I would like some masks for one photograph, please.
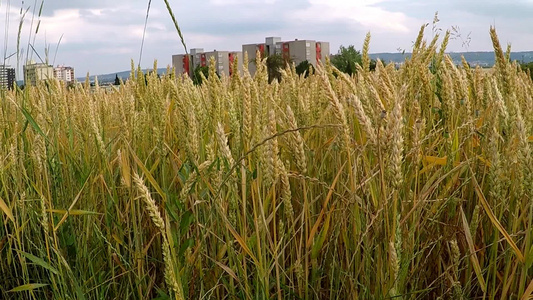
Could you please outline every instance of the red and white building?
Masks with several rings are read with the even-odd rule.
[[[187,74],[192,77],[195,68],[199,66],[208,66],[210,58],[214,57],[216,64],[216,70],[219,75],[225,74],[226,76],[231,75],[232,69],[231,67],[235,58],[238,58],[238,69],[242,72],[243,53],[247,52],[248,56],[248,68],[251,75],[254,75],[256,71],[256,54],[258,50],[261,54],[261,58],[269,55],[280,54],[284,57],[297,65],[306,60],[311,64],[316,67],[318,62],[325,63],[325,59],[330,55],[330,47],[329,42],[325,42],[312,40],[306,40],[282,41],[280,37],[267,37],[264,43],[242,45],[242,52],[220,51],[215,50],[210,52],[206,52],[201,48],[197,48],[191,49],[189,55],[181,54],[172,56],[172,64],[175,69],[176,75]]]
[[[195,69],[200,66],[209,66],[209,62],[212,56],[215,61],[215,67],[218,74],[221,75],[232,76],[232,66],[236,58],[237,59],[239,72],[242,72],[242,62],[243,60],[241,52],[233,51],[217,51],[217,50],[206,52],[201,48],[192,48],[189,55],[181,54],[172,56],[172,64],[175,70],[175,75],[188,74],[191,78]]]
[[[330,55],[330,51],[329,42],[324,42],[312,40],[307,40],[281,41],[281,37],[266,37],[265,43],[255,44],[247,44],[242,46],[243,53],[247,52],[249,61],[249,72],[253,75],[255,74],[256,68],[255,60],[257,51],[260,51],[262,57],[275,54],[281,54],[284,58],[293,62],[297,65],[306,60],[315,67],[318,62],[325,63],[326,57]]]

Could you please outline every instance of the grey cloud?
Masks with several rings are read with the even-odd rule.
[[[487,3],[484,5],[473,7],[470,3],[464,6],[474,14],[488,17],[493,18],[500,18],[522,19],[526,19],[530,20],[533,15],[533,4],[522,3],[509,1],[508,3]]]
[[[45,16],[52,16],[54,11],[60,9],[99,9],[107,7],[113,7],[116,2],[112,1],[100,0],[94,0],[86,1],[82,0],[54,1],[47,1],[45,0],[42,13]],[[34,2],[30,1],[26,1],[23,7],[31,7],[30,10],[34,10],[33,9]],[[36,1],[37,9],[38,9],[40,5],[40,1]]]
[[[80,17],[90,22],[97,22],[105,24],[110,26],[119,25],[130,25],[134,24],[136,25],[143,22],[145,15],[138,12],[134,12],[130,11],[126,15],[111,9],[102,9],[101,14],[96,14],[90,9],[80,9]]]
[[[422,17],[426,19],[431,18],[436,11],[441,15],[451,14],[455,12],[465,13],[487,17],[496,18],[525,18],[530,19],[533,14],[533,3],[529,1],[484,1],[476,0],[472,1],[456,0],[444,1],[436,0],[418,1],[396,0],[387,0],[375,5],[392,11],[401,12],[413,17]],[[462,20],[467,23],[470,20]]]
[[[210,34],[221,35],[244,34],[255,33],[259,33],[270,30],[280,30],[285,26],[280,22],[260,21],[252,23],[243,22],[235,21],[226,22],[222,20],[218,22],[215,20],[209,20],[205,22],[190,24],[184,24],[182,28],[182,32],[193,32],[197,33],[202,32],[207,32]]]
[[[521,49],[532,48],[529,30],[532,26],[533,3],[524,1],[493,1],[427,0],[423,1],[401,0],[375,1],[375,6],[384,10],[404,14],[408,19],[404,25],[409,26],[410,32],[392,34],[382,29],[378,31],[370,26],[358,26],[355,20],[331,19],[314,22],[313,16],[305,17],[305,22],[293,16],[312,6],[308,0],[275,1],[271,4],[258,1],[245,4],[215,5],[208,0],[203,2],[174,0],[170,2],[189,48],[195,47],[223,49],[240,49],[242,44],[264,41],[265,36],[277,35],[287,40],[297,38],[329,41],[331,53],[335,53],[340,45],[353,45],[360,50],[367,29],[372,31],[371,52],[395,51],[399,47],[408,49],[415,38],[418,26],[431,21],[436,10],[442,21],[437,25],[444,30],[458,24],[465,35],[472,31],[470,50],[491,50],[491,45],[488,33],[489,26],[495,22],[503,45],[509,41]],[[60,1],[45,0],[43,14],[49,17],[61,9],[79,9],[81,19],[86,23],[99,25],[78,33],[70,31],[66,34],[58,52],[56,63],[72,64],[79,74],[83,74],[88,70],[96,74],[128,69],[132,56],[137,61],[141,40],[139,33],[143,26],[148,1],[103,0],[83,1],[78,0]],[[143,53],[143,67],[151,66],[154,58],[159,58],[159,65],[163,67],[170,62],[171,55],[183,51],[179,38],[171,21],[163,1],[153,1],[147,29],[147,33]],[[450,50],[463,50],[459,41],[450,41]],[[35,2],[26,0],[24,8]],[[94,13],[94,9],[101,10],[101,14]],[[45,18],[47,22],[53,22],[50,18]],[[88,32],[95,29],[102,32]],[[56,49],[53,43],[51,53]],[[0,24],[3,19],[0,12]]]

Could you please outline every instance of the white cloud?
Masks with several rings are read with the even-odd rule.
[[[358,1],[340,0],[321,1],[319,0],[310,0],[311,7],[298,11],[295,15],[298,20],[307,22],[311,24],[316,23],[343,23],[348,24],[353,28],[359,28],[363,27],[364,30],[383,31],[406,33],[412,30],[408,25],[413,22],[404,14],[399,12],[391,12],[383,9],[377,6],[381,1],[369,0]]]
[[[211,4],[220,6],[235,5],[256,4],[260,4],[258,5],[265,4],[273,4],[279,1],[277,0],[211,0],[210,3]]]
[[[47,39],[53,41],[58,40],[63,35],[63,44],[73,43],[96,44],[100,43],[104,44],[119,44],[141,39],[144,25],[141,21],[136,24],[120,23],[114,24],[113,19],[117,18],[118,9],[94,10],[87,10],[87,12],[80,9],[61,9],[53,12],[52,16],[47,16],[41,17],[41,32],[45,33]],[[164,26],[157,22],[149,26],[160,29]]]
[[[370,31],[372,35],[370,52],[395,52],[398,47],[409,50],[421,25],[432,20],[434,11],[438,11],[441,21],[438,25],[445,31],[453,25],[459,25],[464,36],[472,32],[469,50],[492,50],[488,30],[490,25],[496,24],[502,44],[511,41],[514,50],[533,50],[533,39],[529,29],[533,27],[533,6],[531,0],[504,1],[451,1],[428,0],[422,1],[388,0],[209,0],[200,3],[192,1],[171,1],[171,5],[187,44],[188,48],[197,48],[227,50],[240,50],[242,44],[262,42],[266,36],[280,36],[283,40],[300,39],[311,39],[329,41],[331,52],[335,53],[340,45],[354,45],[360,50],[366,32]],[[75,67],[78,74],[83,74],[88,70],[96,74],[128,69],[131,57],[137,62],[143,33],[148,1],[69,0],[45,2],[39,32],[34,40],[36,20],[30,34],[32,6],[25,17],[20,40],[21,53],[26,54],[30,42],[43,58],[44,48],[48,46],[53,56],[58,39],[63,36],[57,55],[57,62]],[[183,53],[183,48],[163,1],[153,1],[147,26],[143,54],[143,66],[149,66],[156,57],[162,67],[170,63],[172,54]],[[6,56],[16,52],[17,36],[20,18],[20,1],[11,5],[9,12],[9,35]],[[0,24],[4,25],[7,6],[0,0]],[[464,51],[460,41],[450,41],[449,50]],[[14,65],[18,61],[14,55],[7,63]],[[24,11],[34,1],[25,1]],[[0,54],[4,54],[4,47],[0,47]],[[429,27],[427,37],[431,35]]]
[[[130,55],[134,55],[138,54],[135,52],[139,49],[135,49],[128,47],[111,47],[107,48],[102,48],[94,50],[86,50],[79,52],[86,55],[96,55],[94,54],[103,55],[108,55],[112,54],[114,55],[119,54]]]

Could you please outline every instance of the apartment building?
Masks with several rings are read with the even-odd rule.
[[[60,81],[64,81],[68,83],[74,83],[75,79],[74,70],[74,68],[66,66],[57,66],[54,70],[54,77]]]
[[[282,55],[287,58],[294,62],[296,65],[306,60],[315,66],[318,61],[325,63],[326,56],[329,56],[329,42],[319,42],[312,40],[294,40],[296,41],[284,42],[282,44]]]
[[[281,53],[281,37],[268,37],[265,39],[265,43],[253,44],[248,44],[242,45],[242,53],[247,53],[249,62],[248,67],[250,74],[254,75],[257,69],[256,65],[257,53],[258,51],[261,55],[261,57],[265,57],[270,55],[279,54]]]
[[[191,78],[195,69],[200,66],[208,66],[211,58],[213,57],[215,61],[215,67],[218,74],[221,75],[232,76],[232,66],[236,58],[237,59],[239,72],[242,73],[242,53],[233,51],[217,51],[217,50],[206,52],[201,48],[192,48],[189,55],[181,54],[172,56],[172,62],[176,75],[188,74]]]
[[[254,75],[256,71],[256,64],[255,64],[257,50],[263,58],[268,55],[281,54],[284,58],[293,62],[297,65],[306,60],[314,66],[319,61],[324,64],[326,57],[330,55],[330,51],[329,42],[324,42],[312,40],[307,40],[281,41],[281,37],[266,37],[265,43],[253,44],[247,44],[242,46],[243,53],[247,52],[249,61],[249,70],[250,74]]]
[[[209,62],[213,57],[215,61],[215,66],[216,70],[219,75],[225,74],[227,76],[232,76],[232,66],[236,58],[238,61],[238,67],[239,73],[242,73],[242,52],[219,51],[215,50],[213,51],[200,54],[200,63],[202,66],[209,65]]]
[[[172,65],[175,71],[175,75],[178,76],[182,74],[186,74],[190,77],[191,77],[194,69],[191,65],[191,55],[179,54],[177,55],[172,55]]]
[[[9,65],[0,65],[0,89],[11,89],[13,88],[16,81],[15,73],[15,69],[10,67]]]
[[[24,80],[26,85],[36,85],[38,81],[45,80],[54,79],[54,70],[53,66],[43,63],[35,63],[34,61],[30,61],[25,65],[23,66]]]
[[[204,49],[202,48],[194,48],[190,50],[191,60],[191,65],[193,70],[197,68],[199,66],[207,66],[208,62],[206,57],[206,53],[204,53]]]

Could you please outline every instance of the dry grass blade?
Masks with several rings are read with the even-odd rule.
[[[430,164],[445,166],[447,163],[447,156],[443,157],[429,156],[424,156],[424,161]]]
[[[311,230],[309,236],[307,243],[307,247],[310,247],[312,243],[313,239],[324,216],[327,205],[329,202],[333,194],[335,186],[346,163],[344,163],[342,167],[339,170],[329,189],[328,193],[322,207],[321,211],[317,220]]]
[[[475,191],[484,209],[492,223],[500,232],[504,237],[511,247],[520,261],[520,262],[524,263],[526,259],[516,244],[496,217],[492,211],[475,177],[472,177],[474,184]]]
[[[208,258],[216,264],[231,276],[235,281],[240,282],[239,279],[236,274],[231,268],[226,265],[219,262],[208,256],[205,256]]]
[[[121,174],[124,181],[124,183],[127,187],[131,187],[131,178],[130,165],[129,161],[124,153],[120,153],[120,161],[119,161],[121,169]]]
[[[14,217],[11,210],[7,205],[1,197],[0,199],[0,209],[2,209],[2,210],[13,223],[15,222]]]
[[[312,260],[317,258],[319,253],[323,246],[330,228],[330,223],[331,217],[335,209],[335,203],[333,203],[331,208],[327,214],[326,219],[324,223],[324,225],[316,241],[311,249],[311,256]]]
[[[227,220],[226,221],[226,226],[230,232],[232,234],[239,244],[243,249],[252,259],[256,264],[259,264],[259,262],[255,256],[253,254],[250,249],[247,245],[243,238],[239,235]]]
[[[521,300],[525,300],[532,299],[533,289],[533,281],[532,279],[526,290],[521,298]]]
[[[89,174],[86,179],[83,185],[73,201],[67,211],[66,210],[63,216],[56,226],[54,227],[54,231],[58,231],[57,230],[60,226],[66,220],[70,213],[70,212],[79,199],[83,191],[89,180],[91,174]]]
[[[137,156],[131,148],[132,147],[128,145],[129,150],[134,160],[139,167],[143,171],[143,175],[145,175],[148,180],[162,198],[163,199],[163,203],[166,203],[166,195],[150,172],[143,163]]]
[[[460,211],[462,219],[463,228],[464,232],[470,252],[469,256],[473,265],[475,273],[481,288],[485,294],[486,292],[486,284],[482,274],[481,268],[477,257],[476,252],[474,245],[473,240],[470,233],[470,227],[467,220],[462,207],[460,207]]]

